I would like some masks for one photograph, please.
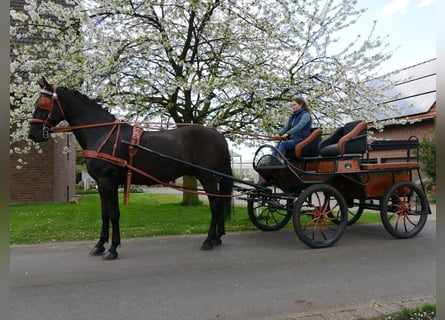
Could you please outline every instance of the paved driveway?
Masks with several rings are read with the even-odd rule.
[[[209,252],[199,251],[204,235],[181,236],[123,240],[119,260],[105,261],[87,254],[94,242],[73,242],[11,247],[10,290],[10,305],[11,319],[23,320],[136,319],[179,319],[183,320],[212,319],[282,319],[351,308],[365,304],[378,305],[387,301],[406,300],[435,295],[436,273],[435,240],[435,220],[433,215],[420,235],[412,239],[400,240],[392,238],[381,225],[355,225],[347,228],[343,237],[334,247],[323,249],[310,249],[304,246],[291,229],[267,233],[259,231],[226,234],[223,246]]]

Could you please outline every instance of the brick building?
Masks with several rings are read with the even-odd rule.
[[[57,141],[51,138],[46,142],[40,144],[43,152],[32,151],[30,154],[24,155],[11,154],[10,158],[9,180],[10,182],[10,203],[52,202],[66,202],[70,200],[75,196],[76,159],[76,143],[73,134],[68,134]],[[22,44],[28,44],[41,39],[20,39],[10,38],[11,49]],[[25,0],[10,0],[10,8],[18,11],[24,9]],[[17,169],[17,159],[22,158],[27,164],[21,169]],[[14,61],[15,56],[11,53],[10,61]],[[65,0],[55,0],[59,3],[63,3]],[[70,152],[64,152],[64,148],[68,148]],[[13,74],[10,81],[14,81]],[[11,24],[15,23],[11,18]]]
[[[68,202],[75,196],[76,156],[75,139],[72,134],[68,134],[58,142],[51,138],[46,142],[40,144],[43,152],[39,153],[35,151],[25,155],[12,154],[10,158],[10,203],[17,203],[54,202]],[[28,163],[21,169],[16,169],[18,157],[22,159]],[[71,152],[64,152],[64,148],[68,148]]]

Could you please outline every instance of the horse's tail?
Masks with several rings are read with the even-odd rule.
[[[226,221],[230,219],[232,211],[232,202],[233,198],[231,197],[232,193],[233,185],[233,179],[222,177],[219,188],[221,194],[226,195],[223,199],[222,209],[224,213],[224,217]],[[222,173],[229,176],[233,176],[232,171],[230,154],[231,153],[227,152],[227,156],[224,165]]]

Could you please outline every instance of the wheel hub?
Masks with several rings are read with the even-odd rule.
[[[270,200],[267,202],[267,206],[270,212],[275,212],[283,208],[280,202],[276,200]]]

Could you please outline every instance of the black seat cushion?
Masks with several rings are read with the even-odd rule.
[[[362,154],[366,151],[367,133],[367,123],[361,120],[349,122],[342,127],[338,128],[329,136],[318,144],[319,154],[322,156],[336,156],[340,154]]]

